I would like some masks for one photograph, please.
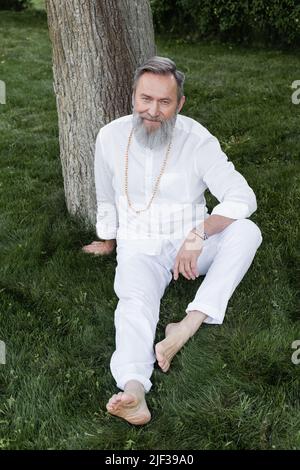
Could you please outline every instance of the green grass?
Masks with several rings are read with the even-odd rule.
[[[45,0],[31,0],[32,5],[34,9],[39,10],[44,10],[45,8]]]
[[[147,399],[154,419],[145,427],[136,428],[106,414],[105,402],[116,389],[109,370],[109,360],[114,348],[113,315],[117,300],[113,290],[115,257],[91,258],[83,254],[79,248],[95,236],[68,215],[65,205],[59,155],[57,117],[52,85],[51,53],[44,11],[33,11],[22,13],[0,12],[0,79],[7,83],[7,104],[0,107],[0,337],[7,345],[7,365],[0,365],[0,449],[300,449],[299,381],[300,366],[291,363],[292,341],[300,339],[299,316],[296,300],[296,281],[299,185],[298,171],[300,106],[291,103],[291,83],[299,78],[300,63],[299,54],[277,50],[259,50],[212,44],[187,45],[158,41],[158,54],[171,56],[187,74],[185,114],[197,119],[219,138],[224,149],[258,195],[258,211],[251,217],[262,229],[264,239],[251,268],[231,299],[223,326],[204,326],[176,357],[168,374],[155,370],[153,377],[154,386]],[[169,287],[163,300],[157,338],[162,338],[165,324],[171,320],[179,320],[201,281],[190,283],[182,279]]]

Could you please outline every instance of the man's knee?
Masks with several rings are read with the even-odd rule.
[[[159,302],[159,293],[157,287],[151,278],[146,279],[142,274],[134,276],[124,275],[120,275],[120,272],[117,268],[114,283],[114,290],[116,294],[119,299],[128,302],[135,303],[140,305],[151,304],[155,302]]]
[[[261,231],[257,225],[252,221],[248,219],[240,219],[235,221],[232,225],[234,225],[239,234],[242,239],[254,245],[258,248],[262,242],[262,240],[263,240]]]
[[[152,261],[142,255],[140,255],[128,260],[125,259],[118,263],[116,270],[114,282],[114,290],[119,299],[124,298],[136,299],[142,303],[147,303],[158,302],[162,296],[167,283],[167,272],[164,268]]]

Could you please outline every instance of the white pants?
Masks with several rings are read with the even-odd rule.
[[[115,292],[119,299],[115,314],[116,342],[116,349],[111,358],[111,372],[116,381],[118,388],[124,390],[125,384],[130,380],[137,380],[143,384],[147,393],[152,385],[150,379],[155,364],[154,343],[156,328],[159,318],[160,301],[166,288],[172,279],[172,272],[177,252],[172,243],[166,240],[160,255],[149,255],[141,253],[131,253],[123,247],[117,249],[117,264],[114,285]],[[200,275],[205,275],[193,301],[188,304],[186,311],[197,310],[207,314],[205,322],[212,324],[222,324],[229,299],[249,268],[257,250],[262,241],[260,229],[249,219],[241,219],[234,222],[221,232],[210,237],[204,243],[203,249],[198,259],[197,267]]]

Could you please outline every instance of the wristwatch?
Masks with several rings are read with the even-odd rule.
[[[203,240],[204,240],[204,241],[208,239],[208,236],[206,232],[204,231],[199,231],[195,228],[191,231],[194,233]]]

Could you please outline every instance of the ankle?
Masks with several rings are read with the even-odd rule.
[[[194,310],[187,313],[186,317],[182,320],[182,324],[186,326],[189,332],[190,337],[192,337],[196,332],[207,317],[203,312]]]
[[[124,388],[124,392],[132,393],[135,395],[143,395],[145,394],[145,390],[143,384],[140,382],[136,380],[131,380],[126,383]]]

